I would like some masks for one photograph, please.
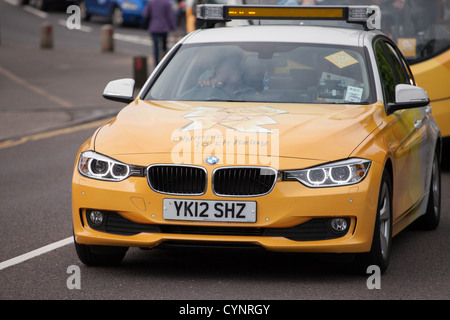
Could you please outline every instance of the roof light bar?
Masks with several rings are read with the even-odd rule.
[[[225,12],[230,19],[247,19],[251,17],[255,19],[299,19],[300,17],[306,19],[336,19],[340,20],[344,18],[344,12],[343,8],[313,7],[309,8],[288,6],[278,7],[257,7],[259,8],[251,7],[235,7],[231,6],[226,8]]]
[[[197,6],[197,19],[203,21],[203,27],[213,27],[215,23],[229,21],[237,19],[254,20],[260,20],[264,19],[275,20],[343,20],[349,23],[354,23],[363,24],[369,30],[381,28],[381,12],[379,6],[263,6],[231,5],[204,4]]]

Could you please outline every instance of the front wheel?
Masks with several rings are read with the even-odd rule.
[[[441,202],[441,187],[440,170],[440,166],[438,156],[435,152],[433,161],[432,172],[430,183],[428,202],[426,213],[415,221],[414,225],[419,228],[423,230],[432,230],[436,229],[439,224],[440,220]]]
[[[91,16],[88,11],[85,1],[80,1],[79,4],[81,20],[83,21],[87,21],[89,20]]]
[[[35,7],[40,10],[43,11],[47,10],[48,4],[45,0],[35,0],[34,3]]]
[[[89,266],[107,266],[116,265],[120,263],[123,259],[128,249],[127,247],[97,246],[80,244],[76,242],[75,237],[74,238],[74,242],[76,251],[78,256],[82,263]]]
[[[370,252],[360,254],[357,258],[357,265],[360,272],[365,273],[370,265],[375,265],[379,267],[382,274],[387,269],[389,262],[390,254],[392,243],[392,184],[389,173],[385,170],[384,170],[381,183],[378,202],[377,211],[372,242],[372,246]]]
[[[120,27],[124,25],[124,16],[122,11],[118,6],[114,7],[111,18],[112,25],[115,27]]]

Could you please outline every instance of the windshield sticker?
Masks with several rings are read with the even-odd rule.
[[[358,63],[358,60],[354,59],[354,58],[344,51],[340,51],[340,52],[335,53],[324,58],[326,59],[341,69],[357,63]]]
[[[191,109],[195,111],[183,116],[192,122],[180,129],[180,131],[188,131],[193,130],[196,128],[208,129],[213,127],[216,125],[221,125],[235,130],[239,132],[272,133],[272,130],[262,127],[264,125],[269,125],[278,124],[278,122],[272,117],[280,114],[287,113],[286,111],[271,107],[265,106],[253,107],[231,108],[209,107],[204,106]]]
[[[363,88],[348,86],[347,89],[345,99],[346,102],[361,102],[362,95],[363,93]]]

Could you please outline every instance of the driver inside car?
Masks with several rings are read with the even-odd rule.
[[[195,87],[182,94],[181,99],[191,100],[200,99],[214,100],[219,99],[227,99],[234,98],[241,93],[243,86],[243,75],[240,67],[241,65],[239,57],[228,57],[221,61],[217,66],[208,68],[200,74],[198,81]]]
[[[214,87],[222,88],[228,92],[228,93],[232,94],[239,89],[241,85],[242,73],[239,67],[239,63],[233,59],[226,59],[219,64],[215,69],[208,69],[200,75],[198,84],[202,87]]]

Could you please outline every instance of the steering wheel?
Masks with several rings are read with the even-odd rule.
[[[218,87],[202,86],[198,85],[193,88],[181,94],[177,99],[184,100],[197,100],[201,101],[202,100],[210,101],[217,100],[228,100],[232,98],[231,94],[227,92],[224,88]]]

